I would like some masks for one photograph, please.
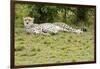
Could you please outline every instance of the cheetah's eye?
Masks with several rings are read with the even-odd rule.
[[[30,21],[31,21],[31,19],[27,20]]]
[[[24,20],[27,21],[27,19]]]

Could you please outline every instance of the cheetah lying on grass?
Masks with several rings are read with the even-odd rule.
[[[60,22],[50,23],[46,23],[38,24],[34,23],[34,18],[28,17],[24,17],[26,18],[22,18],[24,19],[24,23],[25,29],[27,33],[37,34],[41,34],[46,35],[52,33],[57,34],[55,33],[62,32],[71,32],[79,34],[84,32],[79,29],[75,29],[71,27],[64,23]]]

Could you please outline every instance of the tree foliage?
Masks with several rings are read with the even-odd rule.
[[[53,22],[55,18],[57,15],[57,10],[56,6],[52,6],[40,5],[37,5],[33,6],[31,13],[31,16],[32,14],[35,18],[35,22],[38,23],[49,22]]]
[[[77,24],[75,25],[79,24],[83,24],[81,23],[85,24],[83,25],[90,24],[88,21],[93,19],[95,16],[94,17],[95,10],[94,8],[84,7],[75,7],[63,6],[57,5],[59,6],[55,5],[40,4],[16,4],[15,10],[16,18],[17,20],[15,21],[22,22],[22,18],[26,16],[34,17],[35,18],[34,22],[37,23],[51,22],[49,23],[58,22],[63,22],[71,24]]]

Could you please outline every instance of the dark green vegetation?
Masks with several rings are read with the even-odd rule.
[[[15,64],[18,65],[42,64],[59,63],[77,62],[86,61],[93,61],[94,59],[94,21],[95,15],[94,17],[95,11],[95,9],[91,8],[80,7],[76,8],[77,7],[58,6],[43,5],[39,4],[40,5],[21,4],[16,4],[15,13],[16,11],[15,26]],[[41,35],[36,35],[28,34],[24,31],[23,18],[26,16],[30,16],[35,18],[35,22],[37,23],[46,22],[62,22],[66,23],[71,26],[79,28],[84,27],[84,26],[88,28],[87,29],[88,31],[83,33],[83,34],[68,33],[60,32],[58,34],[45,36]]]

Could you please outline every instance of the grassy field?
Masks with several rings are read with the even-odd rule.
[[[15,65],[25,65],[42,64],[59,63],[67,63],[71,62],[92,61],[94,60],[94,35],[93,28],[89,30],[87,31],[89,32],[84,32],[83,34],[67,33],[61,32],[55,35],[47,35],[49,36],[37,35],[27,34],[24,30],[24,28],[19,26],[20,27],[15,27]]]

